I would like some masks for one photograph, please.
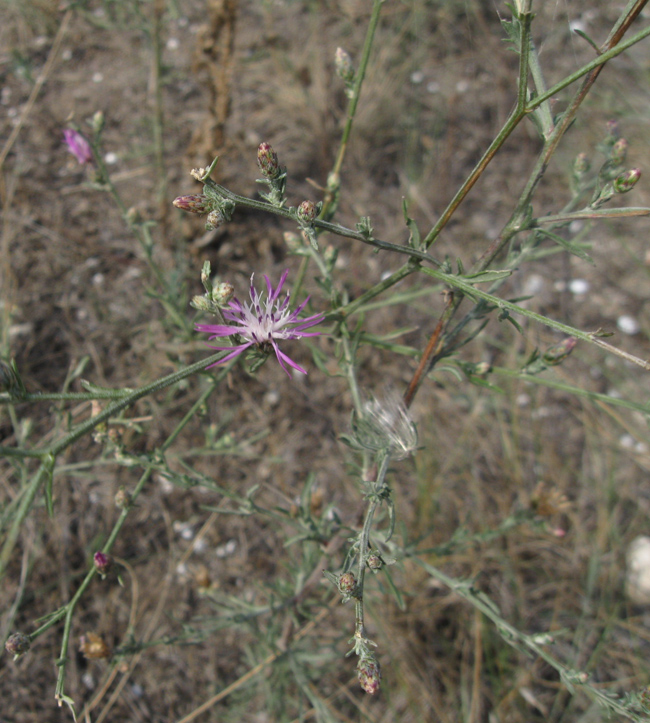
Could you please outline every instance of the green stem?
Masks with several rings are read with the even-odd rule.
[[[50,620],[32,635],[32,639],[50,627],[65,615],[65,620],[62,638],[61,651],[57,664],[59,668],[55,696],[56,701],[61,701],[65,698],[64,689],[68,650],[72,625],[73,614],[79,601],[95,575],[97,571],[92,567],[80,585],[75,594],[65,607],[56,612],[56,620]],[[159,449],[159,453],[163,454],[173,443],[181,432],[214,391],[229,369],[224,369],[217,378],[212,380],[210,384],[193,405]],[[145,470],[133,491],[131,496],[132,504],[122,511],[102,549],[106,553],[110,552],[134,503],[149,479],[156,465],[152,463]]]
[[[389,466],[390,454],[385,453],[379,466],[376,480],[373,484],[373,492],[367,509],[363,527],[358,539],[358,563],[357,584],[358,596],[355,600],[355,637],[361,639],[365,638],[363,595],[365,581],[366,565],[369,547],[370,533],[375,513],[381,502],[381,495],[386,487],[385,479]]]
[[[39,456],[43,461],[29,483],[22,500],[0,552],[0,579],[5,575],[6,568],[17,540],[21,526],[30,509],[38,490],[48,476],[48,469],[52,462],[62,451],[116,413],[131,406],[141,398],[173,384],[219,361],[228,352],[220,351],[218,353],[134,391],[106,407],[103,411],[82,423],[78,427],[48,448],[39,451]]]

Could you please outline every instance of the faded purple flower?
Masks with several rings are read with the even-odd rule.
[[[64,141],[68,149],[76,158],[80,165],[92,162],[92,154],[90,144],[82,134],[75,130],[71,129],[66,129],[63,131],[64,135]]]
[[[232,352],[212,366],[227,362],[252,346],[266,352],[274,351],[280,365],[285,372],[290,373],[285,363],[300,372],[306,374],[306,370],[301,367],[278,348],[278,341],[297,339],[319,335],[321,333],[303,331],[321,322],[325,315],[321,313],[302,319],[297,318],[308,302],[309,296],[293,311],[289,310],[289,291],[282,300],[278,300],[289,270],[285,270],[275,290],[268,277],[264,276],[267,286],[266,299],[262,301],[263,292],[258,293],[253,284],[254,275],[251,276],[250,293],[251,303],[242,303],[235,297],[229,302],[229,306],[223,312],[225,321],[231,323],[226,325],[197,324],[195,330],[211,334],[210,339],[238,335],[244,342],[235,346],[221,347],[210,347],[217,350],[228,350]]]

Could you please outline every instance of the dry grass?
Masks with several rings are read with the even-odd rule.
[[[229,504],[217,490],[173,487],[158,475],[145,489],[114,550],[129,566],[123,585],[96,579],[78,609],[72,635],[96,632],[111,646],[124,645],[130,624],[135,641],[162,640],[192,626],[198,645],[156,645],[119,662],[114,680],[108,663],[71,655],[66,688],[79,707],[98,697],[92,721],[177,721],[304,631],[294,648],[196,720],[293,721],[558,721],[601,719],[584,695],[568,696],[553,669],[506,646],[490,623],[407,559],[390,569],[406,601],[402,610],[379,575],[369,586],[370,636],[376,641],[384,672],[382,694],[375,700],[359,692],[352,660],[344,658],[354,619],[323,579],[301,606],[243,625],[217,628],[231,596],[250,605],[272,604],[293,591],[304,553],[316,570],[321,552],[284,545],[290,528],[273,520],[211,514],[207,507]],[[82,376],[109,387],[136,386],[200,357],[204,345],[176,331],[146,289],[155,286],[143,257],[107,196],[92,190],[61,144],[62,129],[71,114],[80,123],[100,108],[106,115],[105,149],[118,154],[115,172],[120,191],[145,217],[158,218],[156,260],[194,295],[203,258],[242,290],[252,270],[272,275],[298,262],[285,254],[281,221],[242,211],[210,241],[196,220],[159,213],[152,141],[151,46],[132,7],[95,4],[89,20],[73,15],[50,75],[24,121],[2,171],[3,224],[0,297],[2,354],[14,357],[30,390],[58,390],[83,357],[90,357]],[[621,693],[648,685],[647,612],[626,602],[623,592],[625,546],[649,528],[648,449],[621,446],[623,433],[645,444],[648,426],[642,416],[503,377],[491,377],[503,394],[472,386],[441,369],[433,375],[414,404],[422,451],[393,471],[400,543],[419,539],[419,549],[444,544],[459,527],[480,539],[427,560],[488,592],[506,619],[527,632],[555,630],[557,654]],[[170,196],[195,190],[188,168],[206,164],[204,129],[220,124],[218,181],[238,193],[255,194],[255,149],[261,140],[271,141],[289,169],[291,203],[318,198],[337,148],[346,102],[331,65],[337,44],[357,55],[366,28],[368,3],[353,1],[311,3],[238,1],[231,81],[215,85],[195,62],[195,40],[204,17],[204,3],[192,0],[164,18],[164,159]],[[495,9],[479,2],[439,3],[387,3],[343,175],[342,224],[369,214],[381,239],[403,241],[402,196],[423,228],[427,229],[503,121],[513,100],[515,57],[503,49]],[[253,380],[237,367],[223,390],[169,451],[174,470],[187,461],[222,488],[240,492],[260,483],[260,502],[290,508],[311,472],[318,490],[313,505],[335,507],[346,525],[357,525],[361,499],[348,474],[353,458],[337,437],[348,430],[350,402],[343,382],[313,369],[305,381],[291,381],[270,363]],[[132,487],[140,471],[101,462],[101,447],[89,440],[76,445],[60,462],[53,519],[39,506],[29,518],[0,595],[3,630],[26,629],[68,600],[118,515],[112,499],[121,485]],[[523,295],[531,272],[545,283],[530,307],[585,329],[612,328],[623,311],[641,319],[643,333],[615,341],[639,357],[650,357],[650,280],[642,221],[596,228],[593,232],[595,267],[558,255],[537,263],[508,289],[511,296]],[[610,67],[540,192],[539,207],[551,212],[566,198],[565,172],[576,152],[593,147],[609,114],[620,116],[636,166],[647,160],[647,85],[641,85],[645,47]],[[435,250],[472,263],[505,218],[538,146],[531,130],[520,130],[491,168]],[[61,17],[52,7],[34,2],[1,6],[2,137],[7,139],[45,61]],[[4,656],[0,669],[1,718],[8,723],[64,720],[53,699],[61,630],[55,626],[16,664]],[[580,347],[554,378],[639,401],[648,398],[644,372]],[[140,418],[139,429],[123,430],[129,452],[148,452],[163,440],[193,402],[201,380],[191,379],[185,385],[140,403],[130,416]],[[461,352],[461,358],[515,369],[535,345],[552,344],[550,333],[532,326],[526,340],[493,320],[481,340]],[[479,536],[529,504],[540,479],[564,493],[572,505],[548,522],[567,531],[563,538],[528,525],[486,542]],[[560,7],[547,3],[539,8],[542,51],[552,79],[589,58],[587,45],[572,39]],[[375,334],[406,325],[412,330],[400,341],[422,349],[444,304],[434,292],[405,307],[380,309],[366,320]],[[331,240],[340,249],[339,276],[352,298],[398,262],[346,241]],[[365,387],[408,384],[416,362],[367,348],[358,372]],[[33,443],[50,430],[53,404],[17,408],[18,423],[33,425]],[[554,290],[554,280],[588,278],[593,291],[584,301]],[[6,510],[18,493],[11,463],[0,463],[0,498]],[[227,119],[207,105],[213,89],[231,93]],[[613,10],[600,1],[588,29],[598,36]],[[0,441],[15,445],[13,420],[0,410]],[[70,408],[76,420],[91,414],[84,404]],[[217,439],[225,453],[207,454]],[[154,10],[138,3],[146,19]]]

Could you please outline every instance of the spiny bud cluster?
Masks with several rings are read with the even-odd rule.
[[[226,307],[234,295],[234,286],[228,282],[212,281],[211,276],[211,265],[209,261],[205,261],[201,271],[201,281],[205,291],[204,296],[194,296],[190,303],[193,308],[215,314],[219,314],[221,309]]]

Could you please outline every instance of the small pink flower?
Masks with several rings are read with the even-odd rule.
[[[68,149],[76,158],[79,164],[83,165],[87,163],[91,163],[93,159],[90,144],[82,134],[75,130],[71,129],[66,129],[63,131],[64,135],[64,141]]]
[[[308,373],[279,349],[277,341],[297,339],[319,335],[321,333],[303,331],[321,322],[325,314],[319,313],[300,320],[298,316],[308,302],[309,296],[293,311],[289,311],[289,293],[287,292],[283,300],[278,300],[289,270],[285,270],[275,290],[268,277],[264,276],[267,286],[266,299],[262,301],[263,292],[258,293],[253,284],[254,275],[251,276],[250,293],[251,303],[241,303],[235,296],[223,312],[224,319],[231,324],[221,325],[199,324],[195,327],[197,331],[209,333],[211,339],[236,335],[242,339],[243,343],[226,347],[210,347],[217,350],[228,350],[232,352],[215,364],[222,364],[237,356],[253,345],[262,351],[274,351],[282,369],[289,374],[286,364],[300,372]]]

